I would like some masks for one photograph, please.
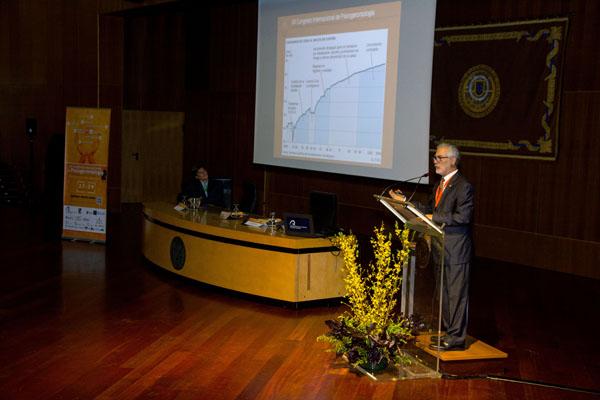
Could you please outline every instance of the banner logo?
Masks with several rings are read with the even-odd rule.
[[[498,76],[494,70],[487,65],[481,64],[471,68],[463,75],[459,85],[458,96],[459,103],[463,111],[468,115],[474,118],[483,118],[493,111],[497,104],[500,96],[500,84]]]

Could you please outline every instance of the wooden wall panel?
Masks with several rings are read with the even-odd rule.
[[[111,131],[109,147],[108,201],[109,211],[119,210],[121,202],[120,196],[121,176],[121,140],[123,97],[123,53],[124,29],[123,17],[103,15],[100,18],[100,106],[105,107],[111,107]]]
[[[600,271],[597,267],[597,262],[600,258],[600,242],[585,241],[556,236],[546,235],[483,225],[477,225],[475,231],[477,253],[487,258],[499,260],[562,272],[600,279]]]
[[[128,109],[164,111],[182,111],[185,107],[185,92],[184,88],[185,74],[185,33],[183,12],[169,8],[163,12],[156,10],[146,13],[140,11],[132,15],[124,15],[124,107]]]
[[[206,160],[210,152],[209,148],[210,142],[210,133],[209,115],[210,97],[208,93],[204,92],[196,92],[186,94],[186,120],[184,128],[184,158],[183,163],[184,173],[191,171],[192,167],[196,165],[202,160]]]
[[[33,85],[45,85],[47,81],[46,72],[46,67],[48,60],[48,54],[46,49],[51,38],[47,36],[49,22],[48,13],[49,5],[47,1],[26,0],[8,2],[7,7],[8,25],[9,49],[10,58],[8,58],[9,80],[10,84]]]
[[[569,7],[568,12],[571,16],[570,25],[570,35],[567,56],[567,66],[564,84],[565,90],[572,91],[587,91],[592,90],[596,91],[600,90],[600,57],[596,56],[600,53],[600,44],[598,38],[600,15],[600,2],[580,0],[578,1],[569,2]]]
[[[235,200],[239,201],[243,193],[242,186],[244,182],[251,182],[256,186],[258,198],[257,201],[257,210],[263,213],[263,206],[265,202],[264,195],[264,179],[266,168],[260,165],[253,165],[251,161],[253,157],[254,140],[253,135],[247,135],[247,132],[254,132],[254,106],[255,102],[253,93],[239,94],[236,96],[235,103],[236,112],[234,117],[232,151],[233,159],[226,176],[233,178],[233,190],[232,195]]]
[[[211,10],[210,51],[210,80],[211,90],[217,91],[240,92],[254,92],[256,75],[257,4],[247,3],[237,3],[239,4],[222,5],[215,7]]]
[[[161,6],[169,3],[173,3],[178,0],[143,0],[139,1],[123,0],[99,0],[99,12],[103,14],[119,14],[125,12],[129,12],[144,8],[157,6]]]
[[[97,2],[89,0],[74,3],[59,1],[25,1],[7,0],[0,3],[0,24],[3,38],[0,42],[0,160],[10,163],[29,175],[29,144],[25,134],[25,117],[37,118],[38,133],[33,143],[34,162],[33,166],[33,196],[40,196],[44,190],[45,162],[50,139],[55,135],[64,133],[65,109],[67,105],[91,106],[96,104],[96,12]]]
[[[98,91],[97,80],[98,69],[97,65],[98,43],[98,36],[97,0],[85,0],[80,2],[76,2],[69,6],[67,2],[63,10],[65,23],[63,27],[62,41],[64,45],[62,62],[64,86],[64,103],[69,106],[93,107],[97,106],[97,95]]]
[[[600,151],[600,92],[569,92],[563,97],[562,130],[559,159],[551,168],[542,169],[539,201],[540,203],[539,232],[561,237],[600,242],[600,228],[597,223],[600,219],[600,211],[595,205],[600,204],[600,159],[598,155]]]
[[[233,177],[233,199],[239,199],[243,181],[250,181],[256,185],[259,196],[259,205],[263,203],[264,167],[252,164],[254,119],[254,95],[256,64],[256,45],[257,11],[256,4],[228,2],[229,4],[207,6],[190,3],[186,4],[186,27],[188,42],[186,49],[186,116],[184,162],[184,171],[201,162],[209,167],[211,176]]]
[[[2,62],[0,62],[0,83],[3,87],[11,82],[10,75],[10,68],[11,62],[7,59],[10,53],[11,35],[10,36],[11,28],[10,20],[14,13],[11,8],[14,4],[14,2],[9,2],[5,1],[0,3],[0,54],[7,58]],[[0,101],[5,100],[4,96],[0,96]]]

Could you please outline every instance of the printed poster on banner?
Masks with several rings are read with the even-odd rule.
[[[88,108],[76,108],[68,107],[66,116],[63,214],[63,238],[82,239],[93,241],[106,241],[106,236],[108,155],[109,141],[110,109]]]

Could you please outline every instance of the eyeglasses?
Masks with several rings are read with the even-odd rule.
[[[436,161],[438,162],[444,160],[442,159],[446,159],[450,157],[448,156],[440,156],[434,155],[432,158],[432,159],[435,163]]]

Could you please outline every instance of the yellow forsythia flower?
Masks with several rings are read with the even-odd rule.
[[[375,260],[369,265],[370,271],[364,271],[358,260],[358,242],[356,236],[352,234],[339,234],[332,239],[332,243],[339,248],[344,260],[346,293],[346,298],[350,307],[350,315],[343,316],[356,323],[356,328],[363,331],[370,327],[374,327],[372,334],[376,335],[382,333],[392,321],[397,296],[401,283],[402,269],[407,263],[410,253],[409,229],[400,229],[397,224],[393,232],[396,238],[400,240],[401,248],[393,252],[392,247],[393,234],[386,232],[383,222],[380,227],[374,227],[374,236],[371,240],[374,252]]]

